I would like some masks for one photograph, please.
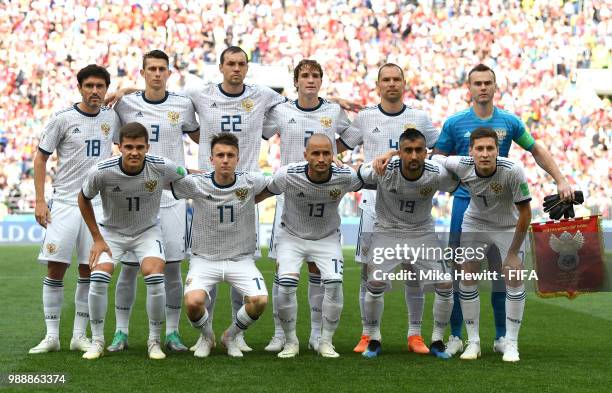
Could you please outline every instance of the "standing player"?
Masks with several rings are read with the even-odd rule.
[[[506,332],[503,351],[503,360],[509,362],[519,362],[518,343],[518,335],[525,305],[525,287],[517,272],[522,269],[524,253],[521,248],[531,220],[530,194],[523,168],[517,163],[505,158],[498,157],[498,133],[491,128],[480,128],[472,130],[469,141],[470,145],[469,152],[471,157],[454,156],[449,158],[438,155],[433,158],[444,165],[446,169],[457,175],[468,191],[471,199],[462,224],[461,247],[485,248],[497,247],[503,261],[502,270],[505,276],[506,295],[505,304],[506,317],[505,322]],[[477,281],[467,278],[460,281],[460,303],[465,320],[468,337],[467,347],[460,357],[465,360],[477,359],[481,355],[479,331],[480,301]],[[480,260],[466,262],[460,266],[463,272],[473,273],[480,271]]]
[[[231,132],[238,138],[240,155],[237,170],[248,172],[260,172],[258,161],[260,151],[264,118],[271,108],[287,100],[271,89],[263,86],[246,84],[244,82],[248,69],[248,60],[247,55],[240,47],[232,46],[224,50],[220,56],[219,70],[223,75],[223,82],[219,84],[209,84],[202,86],[190,86],[184,91],[192,100],[199,117],[202,131],[194,133],[200,144],[198,164],[200,170],[209,171],[213,169],[209,157],[211,156],[210,141],[214,135],[223,132]],[[232,306],[234,321],[237,312],[242,307],[243,299],[239,291],[232,287]],[[209,325],[212,324],[214,306],[216,297],[216,290],[209,292],[210,300],[208,305],[209,319]],[[239,334],[237,338],[238,345],[243,352],[251,350],[244,341],[243,335]],[[255,223],[258,235],[259,224],[257,218]],[[259,245],[256,256],[260,256]]]
[[[161,349],[160,342],[161,329],[164,322],[165,294],[163,270],[165,262],[162,231],[158,223],[158,217],[163,187],[185,176],[187,170],[165,158],[146,154],[149,148],[147,129],[139,123],[129,123],[121,127],[119,134],[119,148],[121,156],[105,160],[93,168],[87,176],[78,200],[81,213],[94,239],[89,258],[89,265],[92,270],[89,294],[89,306],[92,335],[92,344],[82,358],[95,360],[104,354],[104,325],[108,299],[108,289],[115,264],[128,252],[132,252],[139,261],[147,289],[147,311],[149,318],[148,354],[151,359],[162,359],[166,357]],[[90,200],[100,193],[104,214],[99,227]]]
[[[270,138],[277,132],[281,139],[280,143],[281,165],[286,165],[302,161],[304,157],[304,150],[308,140],[313,134],[320,133],[325,134],[333,141],[337,136],[334,152],[339,153],[352,148],[343,142],[343,137],[348,136],[349,130],[353,130],[346,114],[339,104],[327,101],[318,96],[322,84],[323,70],[320,64],[313,60],[304,59],[300,61],[294,70],[294,85],[297,89],[298,97],[297,101],[288,101],[273,108],[266,117],[264,125],[264,138]],[[321,330],[321,307],[324,293],[320,273],[313,262],[308,262],[309,274],[308,296],[311,313],[311,332],[309,343],[316,351]],[[281,351],[285,341],[277,310],[278,282],[278,277],[275,273],[274,283],[272,288],[273,312],[275,330],[274,335],[266,348],[267,351],[277,352]],[[276,258],[275,240],[274,235],[276,230],[279,226],[282,214],[284,195],[279,195],[276,199],[276,207],[268,257]]]
[[[295,163],[281,168],[275,175],[268,188],[267,196],[284,193],[285,197],[281,223],[276,234],[279,285],[278,306],[278,314],[285,334],[286,342],[283,350],[277,356],[281,358],[295,357],[299,352],[299,342],[296,334],[297,302],[296,294],[301,266],[304,260],[314,261],[320,271],[324,289],[324,295],[322,305],[322,329],[317,351],[324,357],[339,357],[332,344],[332,337],[338,325],[343,305],[342,281],[343,277],[343,257],[340,239],[340,217],[337,210],[341,199],[348,192],[360,190],[363,183],[353,169],[332,166],[333,150],[331,139],[319,133],[309,137],[304,155],[307,162]]]
[[[357,139],[350,138],[344,139],[349,146],[363,144],[364,162],[370,162],[390,149],[398,150],[398,138],[408,128],[414,128],[420,130],[426,138],[426,146],[431,149],[437,141],[439,132],[432,124],[428,115],[423,111],[406,106],[403,101],[403,97],[406,83],[402,69],[395,64],[389,63],[382,66],[378,71],[377,87],[381,100],[379,105],[367,108],[358,113],[352,125],[360,132]],[[376,191],[370,190],[364,190],[360,204],[362,211],[356,257],[357,262],[363,263],[359,298],[362,323],[362,336],[354,351],[363,352],[367,347],[370,337],[365,333],[364,314],[364,302],[366,291],[367,266],[363,257],[369,250],[369,239],[373,231],[376,218],[375,207]],[[404,290],[409,313],[408,348],[412,351],[425,354],[430,352],[423,342],[421,334],[421,326],[424,303],[424,295],[420,287],[407,282]]]
[[[145,54],[143,58],[143,68],[140,72],[145,80],[146,89],[124,96],[114,107],[122,123],[139,122],[149,131],[150,154],[167,158],[180,165],[185,165],[182,133],[193,134],[198,128],[193,105],[188,97],[168,92],[166,86],[170,73],[168,55],[162,51],[154,50]],[[182,344],[178,330],[182,298],[181,262],[185,256],[185,232],[180,229],[186,227],[186,204],[184,200],[176,201],[168,190],[162,192],[160,215],[160,222],[163,235],[166,261],[164,270],[166,297],[166,348],[175,351],[187,351],[187,347]],[[107,349],[112,352],[119,351],[127,348],[130,316],[136,293],[136,278],[140,265],[131,252],[122,261],[122,266],[117,283],[115,299],[116,319],[116,332],[112,343]]]
[[[75,296],[75,318],[70,349],[86,351],[91,343],[86,337],[87,322],[89,318],[87,294],[89,290],[90,270],[87,262],[92,240],[78,211],[77,197],[87,169],[112,155],[112,136],[119,126],[119,121],[114,112],[108,108],[102,106],[110,81],[110,75],[105,68],[95,65],[88,65],[77,73],[78,88],[83,101],[53,115],[43,133],[34,162],[34,173],[36,193],[35,217],[38,223],[47,229],[38,260],[47,264],[47,275],[43,282],[43,306],[47,331],[45,338],[28,352],[34,354],[60,350],[59,329],[63,298],[63,279],[72,257],[72,252],[76,247],[79,275]],[[48,206],[45,200],[46,167],[49,156],[57,149],[58,163],[56,176],[53,182],[54,192]],[[94,206],[99,207],[99,200],[94,200]]]
[[[417,130],[408,128],[399,138],[399,156],[388,163],[385,173],[381,176],[377,175],[370,163],[360,167],[359,174],[366,185],[377,186],[376,199],[376,220],[371,246],[371,250],[409,247],[417,251],[421,250],[425,254],[416,260],[405,260],[397,257],[381,261],[373,258],[372,253],[367,257],[368,269],[367,291],[364,304],[365,320],[370,338],[369,344],[363,355],[368,358],[377,357],[381,350],[380,323],[384,305],[383,300],[384,292],[391,288],[390,281],[381,276],[393,271],[400,263],[404,263],[404,268],[417,274],[416,279],[422,287],[426,284],[434,284],[436,293],[433,308],[434,324],[430,353],[441,358],[449,358],[443,343],[444,334],[451,315],[453,301],[452,290],[452,280],[437,279],[432,276],[428,283],[419,273],[431,274],[435,272],[446,273],[446,267],[441,255],[428,254],[442,249],[434,228],[434,221],[431,214],[433,198],[437,191],[450,192],[454,191],[460,183],[439,164],[426,159],[427,152],[425,136]]]
[[[470,135],[477,127],[491,127],[498,135],[500,156],[507,157],[513,141],[532,154],[537,164],[553,177],[557,185],[558,192],[563,199],[572,199],[572,191],[570,186],[546,148],[534,140],[518,117],[493,105],[493,99],[497,88],[494,71],[483,64],[479,64],[468,73],[468,89],[471,96],[472,106],[449,117],[444,123],[440,137],[435,146],[434,153],[446,155],[453,154],[468,156]],[[493,284],[491,300],[495,322],[496,334],[493,346],[495,352],[503,352],[506,321],[504,284],[500,281]],[[456,247],[459,243],[463,216],[470,202],[470,197],[465,187],[460,187],[454,195],[450,231],[450,245]],[[463,349],[462,332],[462,317],[458,299],[458,290],[455,286],[455,301],[451,324],[451,335],[447,344],[447,351],[453,355]],[[490,255],[490,261],[497,259]]]
[[[236,319],[223,335],[222,342],[226,347],[230,356],[239,358],[243,355],[235,340],[236,336],[245,330],[258,319],[264,310],[267,303],[267,290],[262,276],[255,264],[254,257],[257,239],[253,228],[255,224],[255,196],[264,190],[268,182],[262,173],[235,172],[239,154],[238,140],[234,134],[222,133],[213,137],[210,144],[212,153],[210,160],[214,168],[213,172],[190,176],[172,183],[172,192],[176,198],[193,198],[195,214],[192,227],[193,248],[185,289],[185,301],[188,317],[193,326],[202,332],[196,346],[194,356],[207,358],[213,345],[209,337],[207,325],[209,316],[205,305],[209,299],[209,292],[224,280],[237,289],[245,299],[245,304],[237,311]]]

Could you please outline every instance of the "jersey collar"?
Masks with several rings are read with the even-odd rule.
[[[169,92],[167,90],[165,93],[164,97],[160,100],[148,100],[145,96],[145,92],[143,91],[141,96],[146,103],[156,105],[161,104],[165,102],[169,96]]]
[[[136,173],[129,173],[124,170],[122,163],[122,157],[119,157],[119,167],[122,173],[128,176],[136,176],[140,174],[144,169],[146,165],[146,157],[145,155],[145,160],[141,169]]]
[[[320,108],[323,104],[324,103],[323,99],[319,97],[317,106],[316,106],[312,108],[304,108],[299,105],[298,100],[295,101],[295,105],[297,108],[298,109],[304,112],[311,112],[315,111]]]
[[[408,179],[404,174],[402,170],[402,161],[401,159],[399,160],[400,164],[400,168],[399,166],[400,173],[405,180],[411,182],[415,182],[419,180],[420,180],[424,173],[425,169],[425,165],[423,163],[423,167],[421,172],[417,178],[415,179]]]
[[[211,179],[214,186],[221,189],[225,189],[234,186],[237,180],[237,175],[235,174],[233,182],[227,185],[221,185],[216,182],[214,177],[215,171],[212,171],[211,174],[212,174]]]
[[[99,111],[94,114],[87,113],[79,109],[78,104],[79,103],[75,103],[73,106],[76,111],[83,115],[87,117],[95,117],[101,112]]]
[[[403,105],[401,110],[399,112],[393,113],[387,112],[383,109],[381,104],[378,104],[378,108],[384,115],[393,117],[401,115],[405,110],[407,108],[405,104]]]
[[[329,182],[332,176],[332,167],[330,167],[329,172],[327,179],[320,181],[316,181],[310,178],[308,174],[308,164],[305,164],[305,174],[308,180],[313,183],[316,184],[323,184]]]
[[[229,93],[223,90],[222,85],[222,83],[220,83],[217,85],[221,93],[229,97],[238,97],[245,93],[246,87],[247,86],[243,84],[243,88],[241,92],[235,94]]]
[[[487,176],[486,176],[479,174],[479,173],[475,165],[474,164],[474,168],[476,175],[480,178],[489,178],[493,177],[496,173],[498,168],[498,163],[496,158],[496,166],[494,172]]]

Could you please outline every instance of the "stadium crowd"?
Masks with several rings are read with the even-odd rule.
[[[584,208],[576,214],[598,214],[612,219],[610,153],[612,138],[610,101],[576,89],[576,69],[611,67],[612,14],[606,0],[556,1],[541,0],[464,2],[460,1],[304,0],[202,1],[57,0],[50,2],[24,0],[0,3],[0,187],[0,219],[7,213],[32,212],[34,204],[33,159],[41,131],[52,112],[67,106],[74,96],[77,70],[90,62],[107,66],[113,78],[111,90],[139,83],[142,53],[156,47],[174,55],[176,65],[191,73],[202,74],[204,65],[217,62],[219,52],[232,43],[245,49],[255,63],[287,66],[288,73],[301,58],[314,58],[325,66],[323,92],[370,106],[378,101],[375,85],[376,71],[385,61],[403,65],[407,81],[406,103],[427,110],[437,128],[450,115],[469,106],[465,84],[468,69],[481,62],[495,69],[499,89],[495,104],[522,117],[533,136],[549,148],[563,173],[588,195]],[[544,195],[556,192],[552,181],[520,147],[513,147],[510,157],[521,160],[526,167],[537,210]],[[265,160],[271,171],[279,166],[278,147],[273,139]],[[449,217],[449,196],[438,196],[434,216]],[[341,207],[343,215],[357,215],[358,195],[351,195]],[[359,148],[345,156],[346,160],[361,160]],[[535,212],[534,219],[543,218],[542,210]]]

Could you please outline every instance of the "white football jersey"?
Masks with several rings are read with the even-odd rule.
[[[42,134],[38,148],[42,153],[50,155],[57,150],[58,161],[57,172],[53,182],[53,199],[72,205],[77,205],[77,197],[89,169],[97,163],[111,156],[112,152],[112,136],[120,127],[119,119],[113,110],[107,107],[102,107],[96,116],[80,111],[76,103],[73,106],[53,114]]]
[[[446,169],[460,177],[461,182],[469,192],[471,198],[469,206],[464,215],[464,224],[469,222],[471,226],[485,230],[491,230],[491,228],[507,229],[516,225],[518,218],[518,211],[514,205],[531,201],[531,196],[524,171],[520,164],[507,158],[497,157],[497,169],[492,175],[485,177],[480,176],[476,171],[473,157],[434,155],[433,159],[443,165]]]
[[[192,238],[192,253],[208,260],[219,260],[238,259],[245,256],[253,256],[256,250],[257,235],[255,230],[256,210],[254,197],[265,189],[269,181],[264,175],[256,172],[251,173],[237,172],[235,182],[226,186],[221,186],[214,181],[214,172],[208,173],[190,175],[171,184],[172,191],[177,199],[186,198],[193,199],[194,211],[191,234]]]
[[[132,122],[137,122],[145,126],[149,132],[149,154],[167,158],[181,166],[185,166],[185,158],[182,134],[197,131],[199,127],[195,117],[195,110],[191,101],[188,97],[166,91],[165,97],[159,101],[151,101],[146,99],[143,91],[139,91],[132,94],[124,96],[114,107],[123,125]],[[167,189],[162,194],[161,207],[173,206],[176,201]],[[118,132],[113,138],[115,143],[119,143],[119,137]]]
[[[439,136],[439,130],[435,128],[426,112],[421,110],[409,107],[405,105],[399,113],[386,113],[380,105],[365,108],[357,114],[352,124],[359,132],[348,134],[346,142],[349,146],[356,146],[363,143],[364,162],[371,162],[377,157],[392,149],[399,149],[399,138],[406,128],[414,128],[420,131],[425,136],[427,148],[433,148]],[[363,190],[360,208],[367,210],[373,214],[376,197],[376,191],[370,190]]]
[[[158,221],[158,216],[163,188],[169,189],[171,182],[183,178],[186,174],[186,169],[163,157],[146,154],[143,170],[136,174],[127,174],[123,169],[121,156],[108,159],[99,163],[91,169],[83,185],[82,191],[84,198],[93,199],[99,192],[101,196],[104,216],[98,223],[108,229],[125,236],[135,236],[156,225]]]
[[[373,169],[371,163],[365,164],[360,167],[358,172],[365,184],[377,185],[375,209],[376,215],[375,232],[401,233],[410,232],[435,232],[434,221],[431,214],[433,198],[438,191],[453,192],[459,185],[458,179],[451,174],[441,165],[433,161],[425,160],[423,172],[418,179],[412,180],[405,178],[401,171],[402,162],[398,157],[394,157],[389,163],[384,174],[380,177]]]
[[[344,141],[343,137],[350,139],[357,139],[357,134],[349,138],[348,133],[352,132],[356,133],[356,130],[350,127],[351,124],[345,112],[338,104],[319,98],[319,105],[311,109],[300,108],[297,101],[288,101],[272,108],[264,122],[263,138],[268,139],[278,132],[280,136],[280,145],[281,165],[286,165],[304,160],[304,152],[307,141],[314,133],[322,133],[329,137],[335,154],[336,150],[335,140],[337,135],[348,147],[353,148]]]
[[[361,190],[363,183],[355,171],[351,168],[339,168],[332,164],[328,180],[321,182],[313,182],[308,176],[308,162],[301,162],[282,167],[274,174],[272,182],[268,186],[268,190],[274,194],[284,194],[284,205],[281,220],[281,227],[294,236],[309,240],[319,240],[339,231],[340,219],[338,208],[341,199],[348,192]]]
[[[272,107],[285,101],[285,98],[268,87],[256,85],[249,85],[245,84],[243,92],[239,94],[230,94],[223,91],[220,84],[214,84],[210,83],[203,86],[189,87],[184,91],[191,99],[199,116],[200,126],[199,154],[198,161],[199,169],[209,171],[213,170],[210,160],[210,141],[213,135],[223,132],[232,132],[239,139],[239,161],[237,169],[241,171],[256,172],[260,170],[258,162],[260,152],[264,117]]]

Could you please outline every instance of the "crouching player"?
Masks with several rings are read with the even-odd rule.
[[[523,266],[524,253],[521,249],[531,218],[530,202],[531,198],[523,168],[516,162],[498,156],[498,140],[496,132],[489,128],[478,128],[471,133],[470,140],[469,157],[452,156],[447,158],[436,154],[433,158],[451,172],[457,175],[470,193],[471,201],[465,214],[462,226],[461,248],[482,248],[486,251],[494,245],[498,248],[503,261],[502,269],[506,285],[506,341],[503,360],[507,362],[519,362],[518,343],[518,334],[522,320],[526,296],[524,284],[519,273]],[[460,300],[468,337],[468,344],[460,359],[469,360],[476,359],[481,356],[479,331],[480,299],[477,279],[464,273],[480,272],[480,261],[469,261],[462,264],[463,277],[460,283]]]
[[[408,271],[413,272],[408,280],[422,286],[434,284],[435,288],[435,298],[433,306],[434,323],[430,353],[440,358],[449,358],[443,343],[444,332],[449,321],[453,305],[452,279],[443,259],[442,247],[434,230],[434,221],[431,214],[433,198],[437,191],[451,192],[455,190],[460,182],[439,164],[426,159],[427,150],[425,136],[417,129],[407,128],[399,138],[399,156],[390,160],[383,175],[378,175],[370,163],[361,166],[358,173],[366,185],[377,186],[376,201],[376,220],[368,261],[368,276],[364,306],[364,311],[366,332],[370,339],[367,349],[362,353],[365,358],[377,357],[381,350],[381,337],[380,326],[384,305],[383,294],[392,287],[388,274],[393,272],[397,266],[403,263],[401,279],[406,277]],[[383,256],[382,250],[410,250],[404,255],[395,255],[390,258]]]
[[[188,317],[192,326],[201,332],[194,353],[194,357],[208,357],[214,344],[208,321],[209,315],[206,306],[210,299],[209,293],[221,282],[227,282],[244,297],[244,303],[237,313],[235,320],[223,334],[222,341],[229,356],[242,358],[243,354],[236,340],[237,336],[255,322],[263,312],[267,304],[268,294],[262,275],[255,264],[254,256],[256,251],[255,212],[255,197],[265,189],[268,182],[263,174],[255,173],[236,172],[239,156],[238,140],[232,133],[221,133],[212,137],[210,158],[214,171],[203,174],[191,175],[171,184],[172,193],[176,199],[191,198],[194,203],[194,214],[192,226],[192,255],[185,284],[184,299]]]
[[[148,355],[152,359],[164,359],[165,355],[160,346],[160,336],[165,314],[164,263],[163,239],[158,219],[162,189],[170,183],[185,176],[188,171],[169,160],[161,157],[146,154],[149,148],[147,129],[141,123],[129,123],[120,128],[119,141],[120,156],[100,162],[89,172],[78,198],[79,208],[94,241],[89,258],[91,273],[89,295],[89,309],[92,334],[92,344],[82,358],[97,359],[104,354],[104,325],[108,302],[108,289],[115,266],[127,252],[133,252],[138,259],[147,289],[146,307],[149,319]],[[104,215],[98,227],[91,201],[100,192]]]
[[[313,261],[321,272],[324,294],[322,306],[322,331],[317,351],[324,357],[339,357],[332,344],[332,338],[338,326],[343,305],[342,283],[343,279],[343,257],[340,239],[340,217],[337,210],[341,199],[347,192],[360,190],[363,184],[353,169],[332,166],[333,152],[331,139],[324,134],[316,133],[308,139],[304,156],[307,162],[295,163],[281,168],[274,176],[265,193],[265,197],[283,193],[285,199],[280,228],[275,237],[277,244],[277,254],[279,285],[278,306],[278,314],[286,339],[284,349],[277,355],[281,358],[295,357],[299,352],[299,342],[296,334],[297,302],[296,293],[302,264],[304,260]]]

